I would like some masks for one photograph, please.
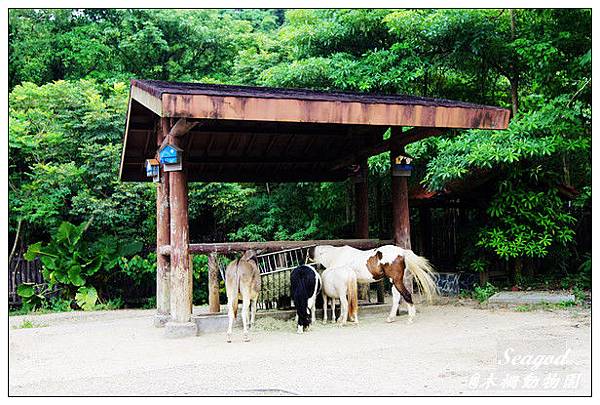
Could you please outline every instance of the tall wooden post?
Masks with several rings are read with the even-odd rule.
[[[188,197],[187,178],[184,166],[183,170],[170,172],[169,178],[170,206],[171,278],[171,298],[170,302],[172,321],[165,324],[167,337],[179,337],[196,335],[196,325],[191,321],[192,299],[192,275],[191,259],[189,249]],[[182,148],[181,137],[170,136],[170,143]]]
[[[368,201],[368,163],[366,158],[360,162],[360,171],[354,179],[355,209],[355,236],[360,239],[367,239],[369,235],[369,224]],[[364,284],[359,284],[358,293],[358,298],[362,300],[369,300],[369,284]]]
[[[359,175],[355,177],[355,204],[356,209],[355,222],[355,234],[357,238],[368,239],[369,233],[369,223],[368,200],[368,167],[366,159],[360,162],[361,169]]]
[[[162,327],[170,318],[170,257],[158,253],[159,246],[170,245],[170,224],[169,201],[169,173],[164,171],[161,175],[161,181],[157,185],[157,200],[156,204],[157,230],[157,263],[156,286],[156,298],[157,312],[155,316],[154,323],[155,327]],[[169,130],[167,120],[162,118],[157,133],[157,147],[161,145]]]
[[[391,183],[392,211],[392,237],[396,245],[406,249],[411,249],[410,232],[410,220],[408,198],[408,177],[398,176],[393,176],[393,170],[396,157],[400,155],[401,151],[396,142],[392,144],[390,152],[392,178]],[[412,293],[413,287],[412,276],[407,272],[405,272],[404,282],[408,290]],[[393,139],[399,140],[402,135],[400,128],[393,127],[391,135]]]
[[[420,250],[419,254],[423,256],[430,256],[432,252],[431,225],[431,208],[424,206],[419,208],[420,235],[420,244],[419,248]]]
[[[216,253],[211,253],[208,257],[208,290],[209,312],[214,313],[220,313],[219,288],[219,272]]]

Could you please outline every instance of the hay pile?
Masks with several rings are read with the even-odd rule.
[[[259,331],[295,331],[296,324],[294,318],[286,321],[269,317],[262,317],[255,320],[254,330]]]

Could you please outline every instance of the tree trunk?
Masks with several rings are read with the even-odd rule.
[[[20,237],[20,233],[22,224],[22,218],[20,218],[18,222],[18,224],[14,242],[8,259],[9,265],[10,265],[12,259],[15,253],[18,242]]]
[[[511,93],[512,111],[513,117],[517,115],[519,103],[518,95],[519,77],[519,73],[517,69],[516,62],[516,55],[513,54],[513,59],[510,66],[511,72],[510,84],[511,88]],[[511,23],[511,40],[514,42],[516,38],[516,21],[515,12],[512,8],[510,11]]]
[[[515,260],[514,267],[514,282],[516,286],[522,282],[523,274],[523,265],[522,258],[518,256]]]

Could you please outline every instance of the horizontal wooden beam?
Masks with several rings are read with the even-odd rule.
[[[274,183],[320,182],[333,182],[344,181],[348,176],[346,172],[341,170],[335,171],[327,171],[320,169],[283,169],[280,167],[270,166],[266,166],[261,170],[221,170],[213,165],[205,166],[193,164],[183,164],[188,175],[188,182],[228,182],[261,183],[269,182]],[[121,176],[121,181],[150,182],[153,180],[146,176],[143,166],[138,163],[133,165],[125,164],[125,175]]]
[[[332,162],[321,159],[311,159],[295,160],[294,158],[282,156],[270,158],[238,157],[209,157],[205,158],[201,156],[189,156],[187,160],[186,159],[184,165],[203,166],[213,166],[217,165],[232,166],[240,165],[245,166],[251,165],[252,166],[260,165],[264,166],[283,165],[316,165],[327,166]],[[131,159],[126,165],[145,165],[145,155],[138,155],[135,160]]]
[[[359,125],[412,126],[456,128],[506,129],[510,116],[510,110],[486,106],[440,105],[409,103],[391,103],[321,100],[312,99],[247,97],[233,96],[220,96],[201,94],[176,94],[162,93],[162,117],[181,117],[205,119],[247,120],[254,121],[324,123]]]
[[[400,150],[404,150],[404,147],[410,143],[433,136],[438,136],[449,129],[440,128],[416,127],[402,133],[402,134],[398,139],[390,138],[379,143],[355,152],[350,155],[336,161],[333,167],[333,170],[337,170],[355,164],[360,161],[367,158],[390,150],[394,142],[398,146]]]
[[[337,239],[334,240],[287,241],[249,242],[201,243],[203,244],[189,244],[190,252],[194,254],[200,254],[219,253],[224,254],[242,252],[252,249],[262,253],[317,245],[350,246],[360,249],[369,249],[392,243],[392,240],[366,239]],[[161,254],[167,255],[170,254],[170,246],[160,246],[157,251]]]

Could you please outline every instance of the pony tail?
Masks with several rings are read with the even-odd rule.
[[[358,310],[357,282],[356,276],[354,275],[351,277],[349,277],[347,285],[348,303],[348,315],[355,317]]]
[[[435,271],[430,263],[426,258],[417,255],[411,250],[407,250],[404,257],[407,268],[414,277],[421,292],[424,295],[428,302],[432,302],[434,297],[439,296],[439,291],[435,281]]]

